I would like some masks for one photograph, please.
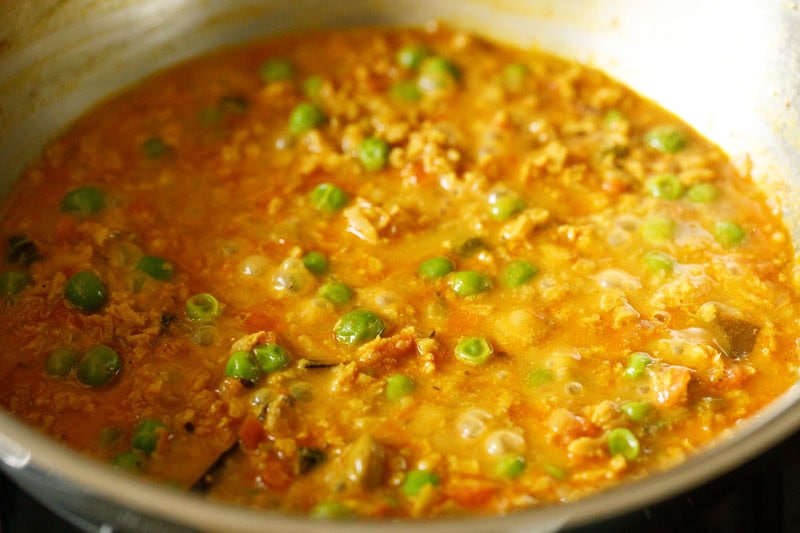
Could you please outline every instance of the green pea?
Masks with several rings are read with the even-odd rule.
[[[272,343],[256,345],[253,349],[254,356],[261,370],[265,373],[269,373],[279,371],[289,365],[291,358],[288,352],[282,346]]]
[[[652,404],[645,401],[630,401],[621,405],[621,409],[629,419],[635,422],[642,422],[652,410]]]
[[[86,271],[82,271],[73,275],[67,282],[65,288],[65,298],[74,306],[80,310],[86,312],[92,312],[97,310],[104,305],[108,297],[107,289],[98,276],[91,272]]]
[[[166,424],[156,419],[144,419],[138,424],[134,430],[132,438],[132,447],[146,454],[153,453],[157,448],[161,432],[167,429]]]
[[[106,204],[105,194],[99,188],[92,186],[83,186],[72,190],[65,195],[62,200],[60,206],[61,210],[67,213],[83,216],[87,216],[99,213],[105,208]]]
[[[325,502],[321,502],[315,505],[310,512],[310,516],[315,519],[322,520],[344,520],[356,517],[355,512],[343,504],[333,501],[327,501]]]
[[[77,377],[80,382],[93,387],[97,387],[105,385],[111,382],[121,371],[122,363],[120,358],[116,351],[109,347],[104,345],[98,345],[88,350],[79,361],[77,369]]]
[[[319,211],[330,214],[339,211],[345,207],[348,201],[348,197],[344,191],[335,185],[328,183],[323,183],[314,188],[309,195],[312,206]]]
[[[192,296],[186,301],[185,305],[186,315],[190,320],[203,321],[211,321],[219,315],[220,311],[219,301],[212,295],[208,293],[200,293]]]
[[[489,277],[477,271],[465,270],[451,273],[448,278],[448,284],[453,292],[458,296],[463,297],[473,296],[487,291],[491,286],[491,282]]]
[[[532,370],[528,373],[527,380],[529,385],[534,387],[538,387],[553,381],[554,377],[552,373],[549,369],[542,368]]]
[[[389,90],[389,95],[396,100],[407,102],[415,102],[420,100],[423,95],[416,83],[412,81],[402,81],[393,85]]]
[[[650,251],[645,254],[643,259],[649,270],[656,272],[671,272],[674,267],[674,263],[671,257],[665,253],[658,251]]]
[[[604,116],[602,123],[603,127],[607,129],[611,129],[615,128],[617,124],[626,121],[624,114],[619,110],[615,109],[610,109]]]
[[[673,174],[661,174],[649,178],[646,183],[646,188],[652,197],[670,200],[678,200],[684,193],[684,187],[679,178]]]
[[[386,378],[385,396],[390,401],[397,401],[407,396],[413,392],[415,388],[415,382],[409,377],[402,374],[395,374]]]
[[[308,402],[312,400],[314,396],[314,392],[313,385],[307,382],[300,381],[290,385],[289,390],[292,397],[293,398],[299,401]]]
[[[440,278],[452,272],[454,268],[453,262],[446,258],[442,257],[434,257],[421,262],[418,268],[419,274],[424,277],[430,279]]]
[[[486,363],[493,353],[493,348],[489,342],[485,339],[480,337],[468,337],[460,340],[455,347],[455,356],[462,361],[472,365],[480,365]]]
[[[294,66],[289,60],[281,58],[276,58],[265,61],[259,68],[259,75],[264,82],[271,82],[291,79],[294,74]]]
[[[548,474],[555,479],[561,480],[566,479],[567,475],[567,471],[552,464],[545,464],[543,467]]]
[[[343,344],[351,345],[376,338],[383,332],[385,326],[382,320],[374,313],[370,311],[362,309],[358,309],[350,312],[341,317],[335,326],[334,331],[337,341]]]
[[[448,60],[442,57],[437,56],[426,58],[419,67],[420,74],[417,83],[418,88],[424,93],[442,93],[452,91],[456,86],[460,77],[460,71],[457,66]]]
[[[117,446],[121,441],[124,433],[122,429],[118,427],[110,426],[112,427],[105,427],[100,431],[98,440],[101,447],[105,449],[111,449]]]
[[[146,274],[150,277],[156,280],[165,281],[169,280],[174,276],[175,270],[174,264],[164,258],[153,256],[143,256],[136,265],[136,269]]]
[[[308,78],[304,80],[303,85],[303,91],[306,96],[312,99],[317,98],[322,89],[324,84],[324,80],[321,76],[315,75]]]
[[[651,242],[670,241],[674,236],[676,225],[675,221],[668,217],[661,215],[655,215],[642,223],[641,230],[642,234],[645,239]]]
[[[626,428],[617,428],[609,431],[607,442],[610,455],[621,455],[629,461],[635,460],[639,456],[640,450],[640,444],[637,438],[632,431]]]
[[[508,264],[504,270],[502,276],[504,284],[512,288],[521,286],[531,280],[538,272],[538,268],[534,265],[527,261],[519,259],[521,260],[515,260]]]
[[[320,252],[312,251],[306,254],[302,259],[305,268],[315,275],[321,275],[327,272],[329,266],[327,258]]]
[[[321,125],[325,122],[327,118],[325,114],[320,108],[313,104],[309,103],[300,103],[292,111],[289,118],[289,129],[291,133],[298,134],[304,133]]]
[[[358,156],[360,162],[363,168],[368,171],[373,172],[381,170],[386,166],[390,150],[390,146],[384,141],[378,138],[370,137],[365,139],[359,147]]]
[[[515,478],[521,475],[525,471],[527,464],[525,458],[519,455],[509,454],[501,456],[495,467],[495,473],[497,477],[504,478]]]
[[[746,237],[746,231],[738,224],[731,221],[720,221],[715,225],[714,232],[714,236],[719,243],[724,246],[730,248],[742,243]]]
[[[524,201],[519,197],[513,194],[498,194],[494,193],[489,196],[490,214],[494,219],[502,221],[507,220],[518,214],[525,209],[526,205]]]
[[[643,376],[648,365],[654,361],[650,356],[650,355],[644,352],[634,352],[629,355],[628,365],[624,371],[625,375],[631,378],[637,378]]]
[[[353,298],[353,291],[344,283],[336,281],[331,281],[321,286],[317,293],[320,296],[335,304],[341,305],[348,303]]]
[[[112,464],[114,467],[127,472],[135,474],[141,473],[145,468],[147,461],[145,457],[139,452],[134,450],[129,450],[116,455],[112,460]]]
[[[519,63],[512,63],[505,67],[502,73],[502,78],[503,84],[507,90],[515,93],[519,93],[523,90],[526,79],[530,76],[530,70],[526,65]]]
[[[673,126],[666,125],[653,128],[645,134],[644,140],[647,145],[661,152],[673,154],[682,150],[688,145],[688,140],[685,134],[679,129]]]
[[[430,49],[422,45],[410,45],[404,47],[397,52],[396,59],[397,63],[401,66],[411,70],[415,70],[419,68],[424,60],[431,54]]]
[[[247,351],[239,350],[241,351],[234,351],[230,356],[226,365],[224,373],[226,377],[231,377],[248,381],[254,382],[261,376],[261,372],[253,355]]]
[[[12,270],[1,273],[0,276],[0,296],[1,296],[8,300],[15,296],[31,283],[31,277],[25,270]]]
[[[167,155],[171,152],[171,148],[165,143],[161,137],[157,136],[151,136],[142,143],[141,148],[143,154],[147,159],[154,160],[159,159]]]
[[[45,364],[45,369],[46,373],[52,376],[57,376],[62,377],[68,375],[75,366],[80,355],[79,351],[72,347],[63,346],[56,349],[49,354]]]
[[[691,186],[687,192],[687,198],[691,201],[697,203],[713,203],[719,196],[719,191],[713,184],[707,183],[699,183]]]
[[[439,478],[435,473],[425,470],[412,470],[407,472],[407,473],[401,488],[403,494],[410,497],[418,495],[426,485],[437,486],[440,482]]]
[[[485,250],[489,248],[488,244],[480,237],[472,237],[453,248],[453,252],[462,257],[470,257],[481,251]]]

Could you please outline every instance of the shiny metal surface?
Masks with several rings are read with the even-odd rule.
[[[796,246],[800,243],[800,39],[800,8],[797,2],[773,0],[642,2],[638,0],[344,0],[336,2],[321,0],[137,0],[0,0],[0,197],[9,191],[22,169],[60,129],[100,99],[158,69],[213,48],[299,28],[372,24],[417,25],[436,18],[498,39],[541,48],[601,68],[682,117],[729,152],[769,194],[770,204],[783,212]],[[138,531],[171,529],[337,531],[372,530],[375,524],[322,524],[298,518],[222,506],[121,474],[53,443],[0,410],[0,466],[38,497],[83,520],[85,528],[106,523]],[[470,530],[552,530],[623,512],[686,489],[737,465],[800,427],[800,390],[796,387],[712,449],[663,474],[568,505],[538,509],[501,518],[468,520]],[[420,530],[455,531],[466,527],[464,520],[413,523]],[[381,524],[382,529],[406,528],[410,524]]]

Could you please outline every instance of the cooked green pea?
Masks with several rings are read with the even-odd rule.
[[[327,501],[325,502],[321,502],[315,505],[310,512],[310,516],[315,519],[324,520],[339,520],[348,519],[356,517],[355,512],[343,504],[333,501]]]
[[[321,286],[317,293],[320,296],[335,304],[341,305],[348,303],[353,298],[353,291],[344,283],[336,281],[330,281]]]
[[[460,340],[455,347],[455,356],[462,361],[472,365],[480,365],[486,363],[493,353],[493,348],[489,342],[485,339],[480,337],[468,337]]]
[[[210,321],[214,319],[219,315],[220,309],[218,300],[212,295],[208,293],[200,293],[190,297],[186,302],[185,307],[187,316],[190,320],[203,321]]]
[[[491,282],[489,277],[477,271],[465,270],[451,273],[448,278],[448,284],[453,292],[458,296],[463,297],[473,296],[487,291],[491,286]]]
[[[283,369],[290,363],[291,358],[288,352],[282,346],[272,343],[256,345],[253,349],[254,356],[261,370],[265,373],[275,372]]]
[[[714,234],[717,241],[725,247],[733,247],[743,242],[746,237],[746,231],[738,224],[731,221],[720,221],[715,225]]]
[[[308,98],[313,99],[318,97],[324,85],[324,79],[320,76],[317,75],[306,78],[303,83],[303,91]]]
[[[325,213],[334,213],[344,208],[348,201],[346,193],[338,187],[329,183],[323,183],[314,188],[309,195],[309,198],[313,207],[318,210]]]
[[[665,253],[658,251],[650,251],[645,254],[643,259],[649,270],[656,272],[668,272],[672,271],[674,267],[674,263],[671,257]]]
[[[647,145],[663,153],[676,153],[687,147],[688,140],[685,134],[679,129],[673,126],[665,125],[653,128],[645,134],[644,140]]]
[[[75,366],[80,355],[79,351],[72,347],[63,346],[56,349],[49,354],[45,364],[45,372],[50,375],[62,377],[68,375]]]
[[[637,458],[640,452],[640,444],[637,438],[632,431],[626,428],[617,428],[610,431],[607,440],[609,451],[611,455],[622,455],[627,460],[631,461]]]
[[[467,239],[453,248],[453,252],[462,257],[470,257],[481,251],[485,250],[489,248],[488,244],[480,237],[473,237]]]
[[[412,470],[407,472],[407,473],[401,488],[403,494],[410,497],[418,495],[426,485],[437,486],[440,482],[439,478],[435,473],[425,470]]]
[[[384,141],[378,138],[370,137],[365,139],[359,147],[358,156],[360,162],[363,168],[368,171],[373,172],[381,170],[386,166],[390,150],[390,146]]]
[[[147,159],[154,160],[162,158],[170,153],[171,149],[163,140],[160,136],[151,136],[142,143],[141,148],[143,154]]]
[[[521,198],[514,194],[501,194],[493,193],[489,195],[490,213],[494,219],[502,221],[510,219],[525,209],[526,204]]]
[[[506,89],[517,94],[522,91],[526,80],[530,74],[530,70],[526,65],[519,63],[512,63],[505,67],[502,73],[502,82]]]
[[[505,285],[513,288],[523,285],[532,279],[538,272],[538,268],[534,265],[527,261],[519,259],[513,261],[507,265],[502,274],[502,278]]]
[[[529,386],[538,387],[547,383],[552,382],[554,378],[552,372],[545,368],[538,368],[540,369],[535,369],[529,372],[527,377]]]
[[[19,293],[31,283],[31,277],[25,270],[12,270],[1,273],[0,276],[0,296],[4,297],[8,300]]]
[[[607,129],[612,129],[616,127],[620,123],[624,122],[626,119],[623,113],[616,109],[610,109],[604,116],[602,123],[603,127]]]
[[[419,101],[422,97],[422,93],[415,82],[409,80],[398,82],[389,89],[389,95],[394,99],[407,102],[414,102]]]
[[[654,215],[643,222],[641,229],[642,234],[645,239],[651,242],[670,241],[674,236],[676,225],[675,220],[663,215]]]
[[[139,452],[135,450],[129,450],[116,455],[112,460],[112,465],[116,468],[135,474],[141,473],[146,465],[146,458]]]
[[[104,305],[108,297],[107,289],[98,276],[91,272],[86,271],[82,271],[73,275],[67,282],[65,288],[65,298],[74,306],[80,310],[86,312],[91,312],[97,310]]]
[[[457,66],[445,58],[437,56],[426,58],[419,67],[420,74],[417,83],[419,89],[424,93],[441,93],[453,90],[456,86],[460,77],[460,72]]]
[[[622,404],[621,409],[629,419],[635,422],[642,422],[652,410],[652,404],[645,401],[630,401]]]
[[[100,431],[98,439],[100,446],[105,449],[114,449],[121,441],[124,433],[122,429],[118,427],[112,426],[110,427],[105,427]]]
[[[661,174],[649,178],[646,183],[646,188],[652,197],[670,200],[678,200],[684,193],[684,187],[679,178],[673,174]]]
[[[699,183],[691,186],[687,192],[687,198],[691,201],[697,203],[713,203],[719,196],[719,191],[712,183]]]
[[[225,376],[250,381],[255,381],[261,376],[261,372],[254,357],[250,352],[241,350],[232,352],[225,367]]]
[[[274,58],[263,62],[259,68],[259,75],[264,82],[271,82],[291,79],[294,74],[294,66],[289,60],[281,58]]]
[[[304,381],[300,381],[290,384],[289,389],[290,393],[293,398],[299,401],[308,402],[312,400],[314,396],[314,388],[312,384]]]
[[[396,58],[397,63],[401,66],[411,70],[414,70],[420,67],[422,63],[430,54],[430,49],[422,45],[410,45],[404,47],[398,51]]]
[[[395,374],[386,378],[385,396],[390,401],[397,401],[410,394],[415,390],[415,382],[408,376],[401,374]]]
[[[132,437],[132,447],[146,454],[152,453],[156,450],[158,445],[160,432],[167,429],[166,424],[156,419],[144,419],[135,427]]]
[[[552,464],[545,464],[543,468],[549,475],[556,479],[561,480],[566,479],[567,475],[567,471],[564,469],[559,467]]]
[[[650,355],[644,352],[634,352],[629,355],[628,365],[624,371],[625,375],[632,378],[636,378],[644,375],[647,366],[654,361],[650,356]]]
[[[385,326],[382,320],[374,313],[370,311],[362,309],[358,309],[350,312],[341,317],[334,328],[335,337],[341,344],[351,345],[376,338],[383,332]]]
[[[77,371],[77,377],[80,382],[93,387],[105,385],[112,381],[121,371],[122,362],[116,351],[109,347],[104,345],[99,345],[88,350],[79,361]]]
[[[154,256],[143,256],[136,265],[136,269],[146,274],[150,277],[157,280],[164,281],[170,280],[174,276],[175,268],[173,264],[166,259]]]
[[[325,114],[320,108],[313,104],[305,102],[296,106],[291,113],[289,119],[289,131],[295,134],[300,134],[308,131],[324,123],[327,118]]]
[[[311,251],[306,254],[302,259],[304,265],[312,274],[319,275],[324,274],[328,269],[328,260],[321,252]]]
[[[442,257],[434,257],[421,262],[418,268],[419,275],[429,279],[434,279],[442,277],[453,271],[454,267],[453,262],[446,258]]]
[[[60,204],[61,210],[67,213],[83,216],[87,216],[95,214],[103,210],[106,205],[106,200],[103,191],[96,187],[92,186],[83,186],[72,190],[65,195]]]
[[[525,458],[519,455],[509,454],[501,456],[495,467],[495,473],[497,477],[506,478],[514,478],[520,476],[525,471],[527,464]]]

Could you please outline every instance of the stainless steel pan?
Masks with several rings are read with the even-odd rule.
[[[799,3],[785,0],[758,1],[673,0],[669,2],[566,0],[228,0],[0,0],[0,198],[6,194],[24,167],[59,130],[100,99],[158,69],[210,49],[284,31],[312,27],[375,24],[418,25],[433,18],[527,47],[534,45],[600,68],[681,116],[728,151],[741,165],[750,165],[758,185],[768,191],[772,205],[783,210],[796,246],[800,245],[800,38]],[[0,466],[35,496],[89,529],[105,524],[136,531],[175,529],[336,531],[373,530],[375,523],[335,524],[220,505],[122,474],[61,447],[0,410]],[[506,517],[380,524],[382,529],[455,530],[551,530],[594,520],[660,500],[713,477],[755,455],[800,426],[800,389],[796,386],[758,416],[732,431],[726,439],[671,471],[567,505],[534,509]]]

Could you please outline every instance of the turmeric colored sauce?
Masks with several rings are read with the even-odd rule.
[[[294,35],[221,52],[173,68],[96,107],[50,145],[27,172],[2,212],[1,238],[8,243],[0,283],[0,404],[55,439],[115,466],[167,483],[205,491],[214,499],[322,517],[420,517],[466,514],[500,514],[540,504],[569,501],[671,467],[761,409],[797,380],[800,301],[792,271],[793,251],[786,229],[747,176],[739,175],[723,153],[679,120],[594,70],[535,52],[515,50],[441,27],[433,31],[368,29]]]

